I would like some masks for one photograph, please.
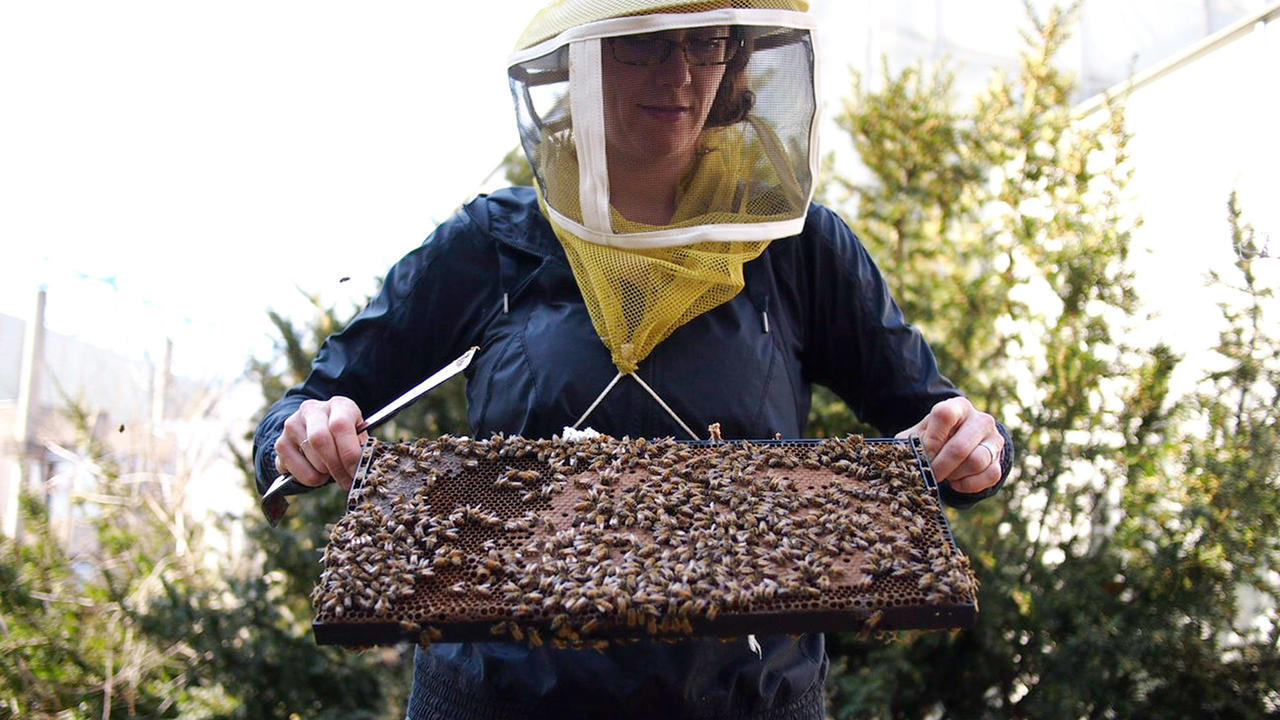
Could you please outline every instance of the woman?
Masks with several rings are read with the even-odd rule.
[[[995,492],[1010,464],[1008,437],[990,415],[977,411],[937,370],[932,352],[901,315],[875,265],[846,225],[829,210],[808,204],[816,161],[811,24],[800,1],[763,0],[667,6],[659,1],[618,3],[615,17],[601,16],[599,1],[566,0],[538,15],[512,60],[511,74],[522,138],[540,187],[504,190],[471,203],[392,269],[380,293],[352,324],[323,347],[309,378],[274,406],[259,428],[255,450],[261,484],[279,469],[312,486],[332,478],[349,487],[362,440],[355,432],[362,410],[380,406],[473,344],[484,348],[467,373],[471,431],[547,437],[576,422],[616,436],[683,436],[718,421],[726,437],[804,437],[812,381],[830,386],[865,420],[885,431],[921,435],[948,502],[963,507]],[[409,717],[697,717],[822,718],[826,659],[822,635],[760,636],[759,656],[744,643],[697,638],[677,643],[634,643],[582,651],[497,643],[437,645],[417,653]]]

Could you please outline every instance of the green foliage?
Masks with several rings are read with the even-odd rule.
[[[297,598],[289,598],[289,587],[280,572],[235,576],[223,588],[183,587],[168,583],[145,617],[146,629],[158,637],[172,637],[176,628],[189,628],[184,640],[202,661],[188,671],[188,682],[215,685],[228,700],[224,711],[206,716],[242,720],[291,717],[371,720],[396,717],[403,709],[404,681],[395,670],[402,660],[396,651],[356,653],[316,645],[309,630],[310,613]]]
[[[952,519],[959,542],[970,554],[982,583],[978,627],[955,634],[916,634],[892,644],[865,643],[843,635],[830,639],[835,669],[829,685],[837,717],[1262,717],[1277,711],[1280,667],[1276,657],[1277,460],[1276,338],[1266,335],[1260,308],[1269,291],[1257,287],[1242,260],[1241,309],[1226,310],[1227,331],[1216,350],[1228,368],[1208,377],[1205,391],[1187,400],[1169,396],[1169,379],[1179,360],[1166,347],[1134,348],[1124,342],[1135,300],[1126,261],[1133,222],[1122,211],[1130,170],[1122,111],[1114,106],[1102,121],[1073,119],[1068,102],[1073,81],[1052,67],[1073,22],[1074,8],[1034,18],[1018,76],[997,75],[970,111],[955,110],[947,73],[910,67],[871,93],[858,80],[841,120],[876,181],[866,186],[846,185],[857,194],[856,227],[893,282],[903,306],[931,340],[944,372],[1009,424],[1020,452],[1012,479],[1002,495]],[[1232,214],[1233,244],[1248,249],[1253,240]]]
[[[882,434],[875,428],[857,419],[845,403],[829,389],[823,386],[814,386],[811,406],[808,421],[808,432],[810,437],[842,437],[850,433],[858,433],[868,437],[877,437]]]
[[[77,445],[68,450],[93,491],[77,499],[74,513],[91,522],[79,532],[75,551],[69,550],[64,520],[50,520],[43,499],[26,499],[22,543],[0,542],[0,718],[199,718],[235,720],[283,718],[380,720],[402,717],[410,673],[407,647],[358,652],[316,645],[311,632],[311,593],[328,527],[344,510],[344,497],[332,487],[296,499],[283,527],[271,529],[259,514],[223,519],[216,529],[223,533],[243,532],[253,555],[208,564],[202,547],[206,528],[182,515],[180,499],[170,496],[191,477],[166,477],[153,471],[162,464],[156,457],[118,457],[92,431],[94,414],[74,404],[68,414],[80,429]],[[273,313],[279,362],[251,361],[250,371],[260,382],[267,403],[304,378],[321,341],[351,319],[311,296],[315,316],[300,324]],[[396,418],[387,432],[419,435],[466,431],[462,382],[450,382]]]
[[[531,186],[535,184],[535,179],[532,168],[527,159],[522,147],[518,146],[507,152],[497,169],[502,171],[505,180],[514,186]]]
[[[214,587],[221,583],[196,557],[203,533],[199,526],[178,521],[170,509],[172,485],[147,467],[130,463],[128,480],[122,463],[108,454],[103,443],[89,431],[90,414],[80,406],[69,412],[79,431],[79,450],[63,450],[78,477],[90,478],[93,491],[72,493],[70,511],[51,518],[43,498],[23,497],[23,540],[0,539],[0,709],[0,716],[38,720],[46,718],[163,717],[212,717],[229,706],[221,687],[193,682],[190,674],[202,659],[186,640],[186,626],[166,627],[161,635],[151,632],[149,614],[163,587]]]

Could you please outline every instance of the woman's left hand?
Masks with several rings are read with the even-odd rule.
[[[975,493],[984,490],[998,483],[1002,474],[999,460],[1003,451],[1004,439],[997,430],[996,422],[992,415],[977,410],[967,398],[957,397],[940,402],[917,424],[898,433],[895,438],[903,439],[914,435],[920,436],[935,476],[940,481],[946,481],[956,492]]]

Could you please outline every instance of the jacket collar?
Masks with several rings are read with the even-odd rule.
[[[546,218],[542,215],[534,189],[530,187],[510,187],[479,197],[464,208],[469,217],[483,230],[500,242],[519,250],[544,258],[553,257],[567,263],[564,251]]]

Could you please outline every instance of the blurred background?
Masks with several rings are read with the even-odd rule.
[[[536,4],[509,0],[469,4],[286,2],[12,2],[0,7],[0,502],[4,598],[0,611],[0,717],[396,717],[409,671],[400,648],[353,655],[312,646],[307,599],[325,529],[340,511],[335,493],[303,500],[285,530],[263,528],[247,476],[248,435],[265,405],[302,377],[318,343],[364,304],[386,269],[468,199],[522,177],[504,60]],[[826,161],[820,200],[839,210],[880,261],[900,301],[933,343],[948,374],[1013,428],[1021,452],[1014,481],[1000,497],[952,519],[985,584],[980,630],[877,644],[833,637],[833,717],[1132,717],[1264,716],[1280,712],[1275,596],[1280,434],[1276,405],[1280,256],[1279,3],[1241,0],[1080,2],[815,0]],[[466,431],[460,388],[453,383],[386,435]],[[821,388],[811,422],[812,435],[870,431]]]

